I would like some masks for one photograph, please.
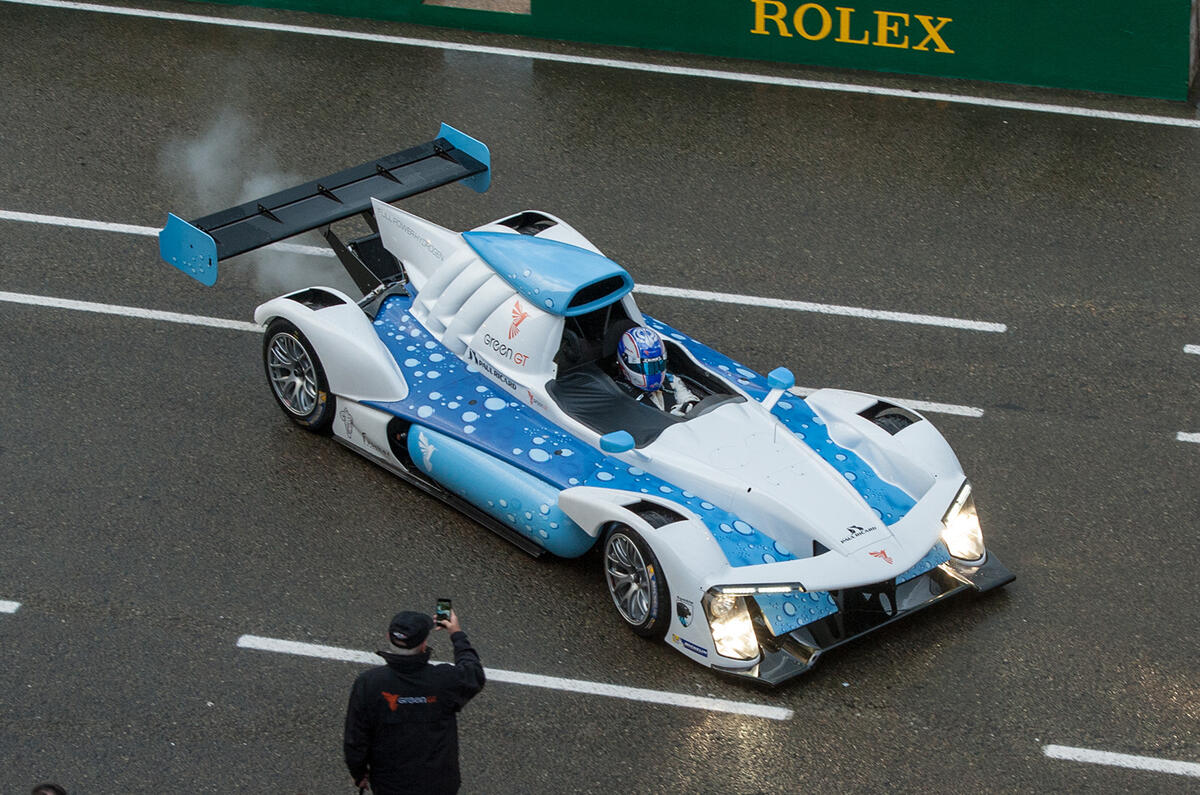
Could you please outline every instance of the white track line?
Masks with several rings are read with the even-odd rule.
[[[634,290],[644,294],[772,308],[918,324],[985,332],[1002,333],[1008,331],[1005,324],[899,312],[820,304],[808,302],[733,294],[719,293],[688,289],[647,285],[639,285]]]
[[[789,720],[794,715],[792,710],[773,706],[638,688],[634,688],[589,681],[561,678],[486,668],[487,678],[492,681],[559,690],[590,695],[597,695],[665,705],[729,713],[778,720]],[[248,635],[242,635],[237,642],[237,647],[365,664],[380,664],[380,658],[372,653],[349,649]]]
[[[1007,328],[1005,324],[915,314],[740,295],[735,295],[651,285],[637,285],[637,292],[645,294],[798,311],[955,328],[965,330],[989,332],[1005,332]],[[146,236],[157,236],[160,230],[156,228],[57,216],[0,210],[0,220],[34,223],[100,231],[107,231]],[[319,247],[296,244],[276,243],[268,248],[294,253],[325,257],[335,257],[332,251]]]
[[[19,608],[21,603],[14,601],[0,600],[0,613],[15,613]]]
[[[1195,433],[1179,432],[1175,435],[1177,440],[1183,442],[1196,443],[1200,444],[1200,433]],[[1187,354],[1195,354],[1200,355],[1200,345],[1186,344],[1183,348],[1183,352]]]
[[[980,418],[985,414],[983,409],[968,406],[921,401],[905,398],[880,396],[882,399],[914,408],[920,411],[955,415],[976,418]],[[819,389],[807,387],[794,387],[788,391],[800,397],[807,397]]]
[[[103,231],[152,237],[157,237],[161,229],[158,228],[59,216],[28,213],[15,211],[0,210],[0,220],[4,220],[58,226],[96,231]],[[285,243],[275,243],[266,248],[293,253],[330,257],[336,256],[330,250],[314,246]],[[0,0],[7,3],[10,0]]]
[[[98,313],[192,325],[257,332],[262,332],[262,327],[254,323],[141,308],[15,293],[0,291],[0,301],[29,305]]]
[[[1055,745],[1045,745],[1042,752],[1049,758],[1088,763],[1115,766],[1152,772],[1167,773],[1200,778],[1200,764],[1188,762],[1165,760],[1156,758]]]
[[[139,319],[156,320],[191,325],[253,332],[257,333],[263,330],[261,326],[253,323],[206,316],[193,315],[136,307],[106,304],[51,297],[0,291],[0,302],[115,315]],[[913,406],[917,410],[981,418],[984,410],[972,407],[888,397],[884,399]],[[818,390],[797,388],[793,392],[802,397]]]
[[[800,79],[750,73],[687,67],[451,42],[314,27],[235,19],[206,15],[187,14],[56,0],[0,0],[9,3],[164,20],[353,40],[554,62],[754,84],[891,97],[1139,123],[1200,129],[1200,120],[1157,116],[1041,103],[1004,100],[954,94]]]

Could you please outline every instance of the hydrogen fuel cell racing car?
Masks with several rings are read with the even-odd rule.
[[[171,214],[159,237],[163,259],[206,284],[214,284],[221,260],[318,227],[363,294],[358,298],[318,285],[259,305],[266,378],[276,401],[292,421],[335,440],[448,503],[530,553],[575,557],[600,544],[604,578],[619,616],[639,635],[659,639],[701,665],[774,685],[809,669],[825,651],[953,595],[997,588],[1014,577],[985,547],[970,485],[945,438],[918,411],[877,396],[828,388],[798,397],[791,373],[781,367],[764,376],[639,310],[630,275],[563,220],[544,212],[525,210],[460,233],[391,206],[400,199],[458,180],[480,192],[490,185],[490,153],[484,144],[444,124],[436,140],[188,223]],[[698,398],[684,414],[669,413],[636,398],[617,384],[614,362],[619,337],[635,325],[655,329],[665,341],[670,369]],[[370,233],[345,242],[329,225],[361,215]]]

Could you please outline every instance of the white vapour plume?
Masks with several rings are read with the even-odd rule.
[[[235,111],[227,107],[197,139],[176,139],[167,143],[161,154],[161,168],[171,181],[188,187],[196,203],[194,216],[201,216],[271,194],[311,179],[280,172],[272,154],[262,146],[253,124]],[[276,295],[314,285],[333,286],[355,297],[356,286],[334,258],[282,252],[266,247],[222,263],[222,267],[251,274],[257,290],[264,295]],[[315,233],[309,233],[289,241],[324,247],[324,241]]]

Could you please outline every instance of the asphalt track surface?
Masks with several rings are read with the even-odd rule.
[[[1195,791],[1196,777],[1051,758],[1051,745],[1200,763],[1196,564],[1200,557],[1199,390],[1200,129],[735,82],[0,3],[0,210],[159,227],[169,210],[191,218],[237,201],[247,177],[312,178],[430,138],[444,120],[487,141],[496,167],[489,194],[451,187],[408,201],[405,207],[460,230],[532,206],[564,216],[646,284],[1004,323],[993,333],[645,294],[642,308],[762,371],[787,364],[800,382],[980,408],[983,416],[933,415],[972,477],[990,548],[1019,578],[1002,592],[947,603],[826,656],[813,673],[772,692],[728,681],[626,631],[608,601],[596,559],[536,560],[341,448],[290,426],[266,393],[255,333],[0,301],[0,789],[14,793],[51,778],[74,792],[352,792],[340,760],[341,716],[357,664],[237,647],[244,634],[371,651],[392,612],[450,596],[489,668],[787,708],[791,717],[775,720],[495,681],[460,716],[465,792]],[[243,320],[272,292],[251,265],[229,262],[217,287],[206,289],[160,263],[151,237],[0,219],[0,291]],[[1194,119],[1190,105],[821,71],[536,42],[558,52],[946,91]],[[529,48],[513,39],[241,8],[165,3],[155,8]]]

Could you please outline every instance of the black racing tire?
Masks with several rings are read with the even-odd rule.
[[[335,398],[329,391],[328,381],[320,361],[312,345],[293,323],[282,318],[276,318],[268,325],[263,341],[263,362],[268,384],[276,401],[286,416],[299,426],[316,433],[326,433],[331,426],[335,411]]]
[[[639,636],[656,639],[664,638],[671,622],[668,582],[661,566],[650,547],[637,531],[623,524],[616,524],[607,532],[603,546],[602,562],[606,586],[621,618]]]

